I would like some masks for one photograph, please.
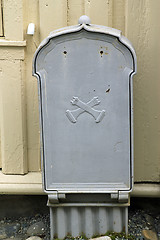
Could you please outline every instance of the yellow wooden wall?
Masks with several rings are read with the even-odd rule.
[[[135,181],[150,182],[156,182],[160,181],[160,106],[160,78],[158,73],[160,60],[159,27],[160,17],[158,12],[160,3],[160,0],[58,0],[1,0],[3,7],[3,20],[0,12],[0,34],[4,29],[4,36],[0,37],[0,166],[2,169],[0,176],[0,183],[7,180],[5,174],[17,174],[21,175],[32,172],[40,172],[40,153],[39,128],[37,80],[32,77],[32,61],[34,52],[41,41],[52,31],[59,28],[72,25],[76,25],[80,16],[84,14],[90,16],[92,24],[98,24],[120,29],[125,36],[132,42],[137,54],[138,64],[138,72],[134,79],[134,126],[135,142],[134,146],[135,152]],[[36,27],[34,36],[26,35],[27,27],[30,22],[34,22]]]

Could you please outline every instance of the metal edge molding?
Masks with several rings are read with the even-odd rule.
[[[33,65],[32,72],[33,76],[38,77],[39,79],[35,66],[35,61],[37,57],[39,52],[50,40],[51,39],[58,36],[70,33],[77,32],[83,29],[84,29],[89,32],[96,32],[106,34],[117,37],[121,43],[125,45],[131,52],[133,56],[134,63],[134,67],[133,72],[136,73],[137,71],[137,60],[135,51],[132,45],[128,39],[122,35],[121,31],[116,29],[99,25],[89,24],[90,25],[86,24],[82,23],[84,24],[80,24],[73,26],[67,27],[56,30],[50,33],[49,36],[42,41],[36,51],[34,55],[33,61]]]
[[[52,38],[65,34],[77,32],[83,29],[89,32],[101,33],[109,35],[116,37],[119,41],[120,42],[128,48],[133,58],[133,70],[130,75],[130,91],[134,90],[133,89],[132,82],[132,78],[135,73],[136,73],[137,69],[137,63],[135,51],[132,45],[128,39],[123,36],[120,30],[115,29],[103,26],[90,24],[83,23],[78,25],[62,28],[57,30],[50,33],[48,37],[43,40],[36,51],[34,55],[33,62],[32,74],[36,77],[39,82],[39,100],[41,104],[40,94],[41,96],[40,72],[37,72],[36,67],[36,59],[38,55],[42,48],[46,46]],[[131,177],[131,188],[125,191],[128,192],[128,193],[132,191],[133,187],[133,157],[134,159],[133,150],[133,100],[133,96],[130,100],[131,114],[130,114],[131,134],[131,160],[130,158],[131,164],[131,173],[130,171]],[[43,169],[43,135],[41,130],[41,156],[42,162],[41,160],[42,167]],[[42,119],[41,108],[40,110],[40,123],[44,122],[43,121]],[[44,172],[43,175],[43,183],[45,190],[45,183],[44,179],[45,179]],[[40,124],[40,125],[42,129],[42,124]],[[48,191],[45,192],[48,193]]]

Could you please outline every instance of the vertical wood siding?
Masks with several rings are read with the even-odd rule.
[[[0,65],[1,69],[0,76],[0,91],[1,99],[0,103],[1,105],[0,110],[1,112],[0,116],[1,131],[1,155],[2,169],[3,173],[8,174],[23,174],[28,171],[27,166],[26,130],[25,103],[25,84],[24,79],[22,76],[22,69],[24,57],[24,52],[21,46],[23,39],[23,1],[19,0],[9,0],[7,1],[3,1],[3,13],[4,33],[5,37],[1,43],[0,41]]]
[[[0,0],[0,38],[2,35],[2,38],[4,33],[3,32],[3,5],[1,4],[3,4],[2,0]]]
[[[135,144],[134,148],[135,160],[135,181],[160,181],[160,150],[159,146],[160,142],[160,106],[159,108],[160,96],[159,92],[160,86],[160,76],[158,72],[160,60],[160,46],[157,41],[160,35],[158,23],[160,19],[158,12],[160,8],[160,1],[156,0],[155,1],[145,0],[140,1],[138,0],[127,0],[126,17],[126,36],[133,44],[136,50],[138,63],[137,62],[138,72],[134,79],[134,120]]]
[[[1,151],[1,160],[3,172],[7,174],[23,174],[29,171],[40,171],[40,154],[39,131],[38,101],[37,84],[36,80],[32,76],[32,63],[33,55],[40,42],[53,30],[64,27],[77,24],[79,17],[84,14],[90,17],[92,23],[120,29],[125,36],[133,43],[137,54],[138,62],[138,72],[134,79],[134,121],[135,143],[135,181],[160,181],[160,150],[159,146],[160,140],[160,111],[159,106],[160,96],[159,92],[160,82],[158,71],[158,64],[160,60],[159,52],[158,33],[160,19],[158,12],[160,1],[156,0],[72,0],[9,0],[4,2],[4,7],[3,11],[4,19],[4,32],[6,41],[13,41],[17,42],[17,46],[2,46],[0,38],[0,51],[1,55],[0,60],[0,90],[1,94],[0,103],[0,129],[1,139],[0,143]],[[34,22],[36,26],[34,37],[26,34],[27,27],[30,22]],[[24,40],[28,40],[26,46],[18,46],[18,44],[22,44]]]

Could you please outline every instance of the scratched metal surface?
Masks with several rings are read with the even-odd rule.
[[[98,33],[88,32],[82,29],[81,31],[63,35],[50,39],[49,43],[40,50],[36,59],[36,71],[40,77],[40,95],[42,114],[41,120],[43,137],[44,186],[46,191],[58,190],[60,192],[112,192],[120,190],[125,190],[129,191],[131,188],[132,167],[131,154],[131,123],[130,116],[131,112],[130,105],[131,92],[130,79],[130,75],[133,71],[133,58],[130,50],[114,36]]]

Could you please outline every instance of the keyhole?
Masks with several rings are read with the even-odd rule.
[[[103,53],[102,49],[100,52],[102,58]]]

